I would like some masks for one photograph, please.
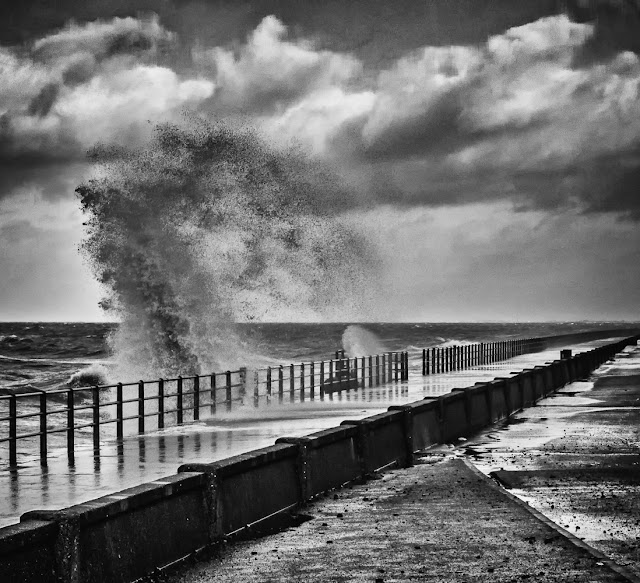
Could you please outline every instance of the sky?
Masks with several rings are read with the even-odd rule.
[[[106,318],[98,305],[102,292],[78,249],[83,237],[83,217],[73,190],[92,173],[86,153],[98,143],[135,147],[147,143],[156,123],[184,120],[185,112],[250,125],[276,148],[294,144],[338,174],[353,194],[343,218],[365,233],[381,259],[378,283],[385,299],[373,319],[411,321],[640,320],[640,0],[533,0],[325,1],[266,0],[252,2],[168,0],[42,0],[0,5],[0,321],[98,321]]]

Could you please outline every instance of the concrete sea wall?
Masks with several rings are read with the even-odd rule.
[[[568,383],[583,378],[626,346],[637,343],[639,335],[516,374],[405,405],[390,407],[388,412],[357,421],[345,421],[338,427],[314,433],[302,438],[279,438],[275,445],[209,464],[189,464],[180,467],[176,475],[57,511],[32,511],[22,515],[20,524],[0,529],[0,580],[4,583],[94,582],[104,583],[133,581],[244,529],[300,506],[313,497],[351,481],[364,479],[373,472],[392,465],[409,466],[413,453],[437,443],[445,443],[470,434],[532,404]]]

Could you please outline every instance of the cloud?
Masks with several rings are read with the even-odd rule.
[[[156,64],[158,53],[175,40],[175,35],[163,28],[156,17],[142,19],[122,18],[69,25],[62,30],[35,41],[26,48],[0,48],[0,167],[4,171],[0,183],[0,196],[7,196],[12,188],[26,180],[35,180],[41,174],[51,174],[54,163],[73,164],[85,159],[87,150],[100,142],[114,142],[121,145],[135,146],[147,141],[153,122],[174,120],[184,108],[194,107],[214,93],[214,83],[201,77],[183,76],[169,67]]]
[[[128,56],[157,51],[160,46],[171,42],[175,36],[161,25],[157,16],[146,18],[114,18],[108,21],[102,20],[80,24],[70,23],[62,30],[35,41],[30,52],[34,59],[47,63],[66,62],[70,59],[77,59],[78,55],[90,55],[97,61],[120,56]]]
[[[605,62],[575,66],[576,55],[594,35],[594,25],[574,23],[565,15],[541,19],[492,37],[482,46],[448,47],[426,47],[400,59],[392,67],[380,73],[370,91],[371,97],[325,139],[327,155],[359,165],[363,173],[385,174],[394,200],[402,193],[407,204],[442,204],[501,198],[509,198],[526,207],[554,208],[577,207],[587,210],[612,210],[635,213],[636,205],[630,196],[615,194],[629,190],[628,183],[637,180],[637,153],[640,142],[640,59],[632,52],[617,53]],[[306,104],[314,98],[310,96],[295,105],[296,111],[307,111]],[[599,192],[593,192],[593,176],[599,175]],[[297,117],[296,126],[304,129],[304,121]],[[384,200],[385,191],[377,191],[377,198]],[[357,93],[345,89],[347,96]]]
[[[361,73],[361,63],[350,55],[315,49],[311,42],[304,40],[286,40],[287,27],[274,16],[267,16],[249,36],[246,43],[236,50],[220,47],[194,53],[198,62],[206,69],[213,67],[217,87],[216,102],[217,107],[245,114],[268,111],[278,106],[285,106],[319,89],[344,85]]]
[[[558,14],[505,30],[480,44],[453,46],[426,46],[406,53],[380,72],[365,65],[354,54],[330,50],[294,33],[275,16],[265,17],[242,43],[192,48],[194,62],[187,68],[156,61],[181,40],[154,18],[119,18],[72,25],[33,42],[26,50],[0,48],[0,167],[17,169],[3,179],[12,185],[30,169],[49,167],[54,162],[76,162],[98,141],[137,146],[147,139],[153,122],[175,120],[182,108],[201,110],[214,117],[241,117],[278,145],[295,141],[339,167],[344,176],[360,190],[360,202],[441,205],[508,198],[520,208],[575,208],[596,212],[624,212],[636,217],[639,206],[632,194],[640,173],[640,57],[632,51],[612,51],[606,58],[588,61],[579,58],[598,34],[598,25]]]
[[[594,34],[579,52],[576,60],[577,64],[589,65],[595,62],[602,62],[619,52],[630,51],[640,54],[640,2],[636,0],[568,0],[566,9],[574,20],[593,23],[595,29]]]

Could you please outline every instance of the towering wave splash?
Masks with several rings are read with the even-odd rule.
[[[370,287],[369,276],[375,263],[362,236],[342,222],[337,215],[352,199],[333,177],[295,151],[275,152],[249,131],[193,119],[188,126],[164,125],[157,127],[152,143],[143,151],[127,152],[101,147],[90,154],[97,165],[95,177],[77,188],[88,230],[82,249],[108,293],[101,305],[120,317],[121,323],[111,340],[121,374],[143,375],[204,373],[245,363],[249,349],[236,328],[235,321],[356,317],[361,311],[362,292]]]

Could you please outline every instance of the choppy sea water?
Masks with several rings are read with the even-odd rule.
[[[620,322],[556,322],[552,323],[382,323],[354,324],[346,323],[312,324],[280,323],[239,324],[242,334],[255,353],[255,361],[245,363],[250,367],[257,365],[308,362],[331,358],[337,350],[344,348],[349,356],[362,356],[385,351],[408,351],[412,356],[428,347],[462,343],[495,341],[509,338],[546,336],[597,329],[608,329],[620,326]],[[128,382],[136,379],[111,378],[108,370],[114,358],[109,352],[107,338],[117,325],[105,323],[0,323],[0,388],[26,390],[33,388],[47,390],[75,385],[87,385],[99,382]]]

